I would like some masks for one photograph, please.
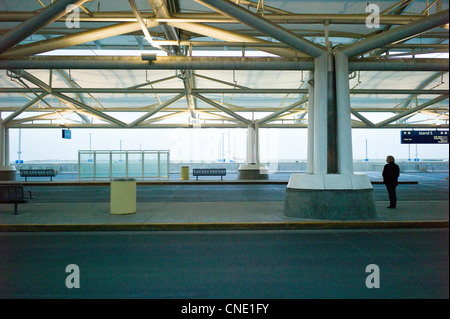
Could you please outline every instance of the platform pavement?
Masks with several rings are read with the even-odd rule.
[[[397,209],[388,209],[388,201],[376,201],[377,218],[371,220],[349,221],[338,221],[301,219],[288,217],[283,215],[284,201],[239,202],[227,201],[214,202],[212,198],[209,202],[172,202],[168,201],[154,202],[136,202],[136,214],[122,215],[111,215],[109,202],[43,203],[31,203],[19,206],[19,215],[13,215],[13,205],[0,205],[0,231],[66,231],[129,230],[178,230],[201,229],[284,229],[319,228],[403,228],[422,227],[426,228],[443,227],[448,228],[449,216],[449,200],[429,200],[399,201]],[[414,175],[410,175],[404,182],[414,182]],[[266,183],[288,182],[282,178]],[[77,184],[76,180],[64,180],[60,182]],[[422,175],[415,179],[422,180]],[[43,182],[28,182],[38,184]],[[207,179],[201,183],[208,183]]]

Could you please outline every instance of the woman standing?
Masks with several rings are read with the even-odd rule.
[[[399,165],[395,164],[395,160],[393,156],[387,156],[386,161],[388,164],[385,165],[382,174],[383,178],[383,182],[386,186],[389,196],[390,206],[386,207],[392,209],[396,208],[397,199],[396,192],[396,188],[398,185],[398,179],[400,172]]]

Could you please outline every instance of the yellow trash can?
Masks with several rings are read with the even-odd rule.
[[[189,180],[189,166],[181,166],[180,172],[181,178],[179,179],[184,180]]]
[[[111,180],[110,199],[110,213],[119,215],[122,214],[132,214],[136,213],[136,180],[132,178],[118,178]]]

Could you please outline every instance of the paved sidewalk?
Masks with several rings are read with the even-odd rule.
[[[430,174],[426,175],[416,174],[405,175],[404,178],[412,182],[416,181],[416,185],[406,185],[401,189],[403,201],[399,201],[397,209],[387,209],[389,203],[380,196],[376,200],[377,217],[373,220],[355,221],[339,221],[298,219],[284,216],[284,185],[275,186],[279,181],[272,180],[265,185],[263,181],[253,186],[240,186],[236,181],[224,182],[227,186],[222,187],[214,186],[208,187],[208,182],[214,185],[213,181],[162,186],[141,186],[153,192],[153,200],[147,200],[140,191],[136,214],[126,215],[110,215],[109,187],[96,184],[61,187],[54,183],[46,183],[57,188],[48,188],[44,186],[35,186],[40,193],[40,200],[36,199],[30,203],[18,206],[19,215],[13,215],[14,208],[12,204],[0,204],[0,231],[63,230],[104,230],[201,229],[270,229],[303,228],[365,228],[448,227],[449,215],[449,204],[448,195],[448,174]],[[372,181],[377,177],[371,176]],[[194,184],[204,186],[190,186]],[[71,181],[75,185],[77,181]]]

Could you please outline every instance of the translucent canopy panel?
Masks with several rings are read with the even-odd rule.
[[[250,11],[257,24],[193,0],[169,1],[145,0],[123,1],[86,1],[74,11],[61,12],[34,24],[33,30],[21,30],[25,22],[42,13],[52,11],[52,0],[5,1],[0,2],[0,35],[25,34],[24,38],[0,52],[0,63],[7,63],[0,70],[0,115],[7,127],[55,127],[59,121],[68,126],[115,127],[192,127],[199,124],[217,127],[247,127],[249,123],[270,117],[262,125],[268,127],[307,127],[310,104],[308,90],[313,83],[309,77],[315,66],[309,46],[319,48],[320,52],[330,52],[332,58],[341,48],[394,33],[400,28],[420,23],[449,9],[449,1],[370,1],[344,1],[244,0],[232,1],[245,15]],[[424,127],[448,125],[448,24],[443,23],[421,32],[377,46],[350,58],[349,89],[353,126],[358,127],[383,127],[387,125],[420,126],[423,117]],[[43,67],[18,67],[15,61],[45,62]],[[379,24],[376,28],[368,24],[368,18],[379,11]],[[412,66],[407,70],[394,70],[388,63],[396,63]],[[155,62],[140,59],[142,53],[156,54]],[[121,57],[135,59],[122,68]],[[280,37],[279,33],[292,36],[295,44]],[[56,60],[62,61],[57,67],[51,64]],[[359,68],[352,68],[352,63],[361,63]],[[394,122],[384,121],[398,115]],[[69,67],[74,61],[79,63],[77,67]],[[166,65],[158,66],[164,57]],[[336,71],[331,63],[329,73]],[[72,28],[70,22],[80,22]],[[84,60],[90,67],[83,67]]]

